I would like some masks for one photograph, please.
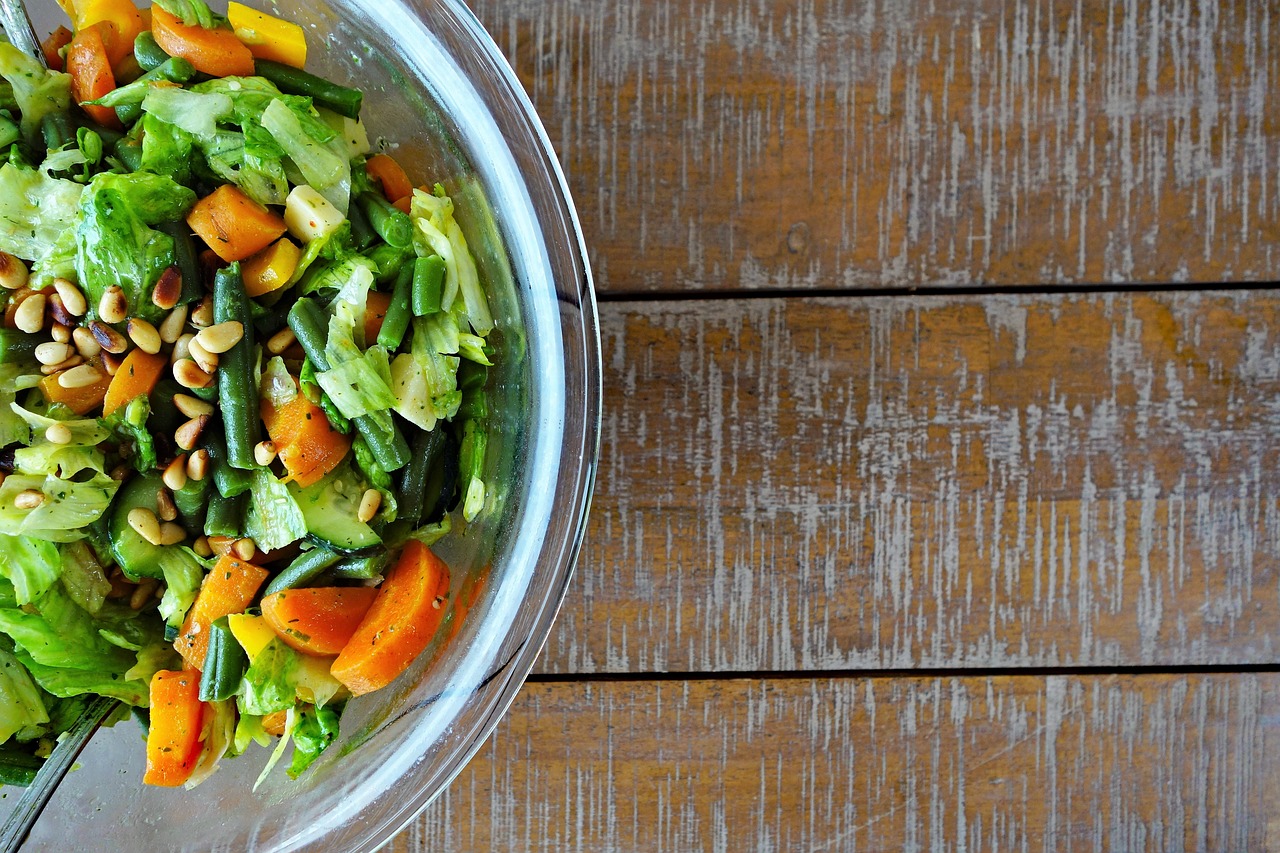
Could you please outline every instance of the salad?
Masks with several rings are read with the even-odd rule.
[[[113,697],[147,726],[145,783],[196,786],[228,758],[260,745],[272,751],[261,781],[292,744],[288,775],[300,775],[335,738],[346,700],[392,683],[429,646],[450,604],[450,571],[429,547],[485,512],[486,386],[495,322],[451,199],[440,185],[417,185],[360,121],[362,92],[305,72],[307,42],[300,26],[232,2],[223,17],[198,0],[157,0],[146,10],[127,0],[60,0],[71,21],[43,42],[46,65],[0,41],[0,573],[0,784],[27,785],[57,740],[95,696]]]

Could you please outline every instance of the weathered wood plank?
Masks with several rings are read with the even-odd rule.
[[[1280,193],[1277,189],[1280,15],[1273,3],[1176,0],[903,0],[657,0],[643,3],[547,2],[543,0],[471,0],[530,91],[564,162],[583,218],[599,286],[603,291],[911,286],[925,284],[1268,280],[1280,275]]]
[[[739,850],[1132,851],[1280,849],[1273,797],[1280,781],[1280,676],[1225,675],[1188,677],[992,678],[527,684],[512,711],[459,779],[390,849],[394,850],[636,850],[655,851]]]
[[[577,577],[539,666],[550,672],[733,671],[1275,662],[1280,649],[1280,297],[1263,291],[1242,293],[684,301],[603,305],[606,392],[602,461],[592,519]]]

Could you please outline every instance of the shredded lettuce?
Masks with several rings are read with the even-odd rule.
[[[245,521],[245,535],[253,539],[260,549],[267,552],[278,550],[304,537],[308,531],[301,511],[289,488],[265,468],[254,469],[251,487],[252,502]]]
[[[28,671],[11,651],[0,647],[0,743],[27,730],[48,723],[49,717],[39,690]]]
[[[159,7],[175,17],[182,19],[183,23],[188,26],[197,26],[207,29],[213,28],[218,23],[209,6],[202,0],[153,0],[153,5]]]
[[[60,579],[64,588],[75,603],[90,614],[96,614],[101,610],[112,587],[101,564],[91,548],[83,540],[62,545],[59,550],[62,566]]]
[[[47,70],[36,60],[8,42],[0,41],[0,76],[10,83],[21,114],[21,126],[23,134],[29,141],[34,142],[38,139],[43,118],[50,113],[69,111],[71,101],[70,76],[64,73]]]
[[[217,131],[218,121],[231,115],[233,107],[232,101],[227,95],[217,92],[202,92],[176,87],[154,87],[148,90],[142,103],[143,111],[155,118],[175,126],[204,142],[211,141]]]
[[[415,226],[415,241],[419,255],[437,254],[445,261],[446,274],[441,308],[447,312],[452,308],[454,300],[460,295],[465,307],[465,318],[478,335],[486,337],[495,325],[480,281],[475,263],[460,227],[454,218],[452,201],[438,186],[434,195],[415,188],[411,201],[410,214]]]
[[[22,536],[12,536],[0,534],[0,573],[13,585],[17,605],[29,604],[42,596],[57,582],[62,568],[62,561],[57,547],[49,542]]]
[[[166,587],[159,605],[159,613],[169,626],[177,627],[181,625],[189,608],[193,604],[205,574],[204,567],[194,552],[188,548],[180,546],[161,547],[159,561]]]
[[[287,772],[290,778],[296,778],[304,772],[334,740],[338,734],[339,712],[329,707],[318,708],[307,706],[301,709],[292,732],[292,738],[294,749],[290,765]]]
[[[311,114],[309,101],[305,101],[306,110],[296,99],[279,98],[272,101],[261,114],[261,124],[290,159],[303,178],[299,183],[309,184],[345,215],[350,202],[351,171],[345,142],[317,116]]]
[[[293,708],[299,699],[322,707],[344,692],[344,688],[329,672],[330,659],[313,657],[299,653],[275,637],[261,650],[245,672],[241,683],[238,702],[241,712],[260,716]]]
[[[53,177],[41,170],[24,168],[7,162],[0,166],[0,250],[33,261],[38,269],[54,254],[61,235],[74,227],[83,187],[75,182]]]

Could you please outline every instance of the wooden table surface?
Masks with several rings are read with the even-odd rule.
[[[565,167],[584,226],[600,302],[606,395],[598,492],[574,584],[534,675],[482,751],[443,796],[390,845],[392,851],[1280,850],[1280,297],[1268,287],[1280,272],[1280,2],[1237,0],[472,0],[536,105]]]

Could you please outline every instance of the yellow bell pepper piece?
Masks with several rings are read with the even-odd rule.
[[[305,67],[307,49],[304,31],[296,24],[245,6],[233,1],[228,3],[227,18],[237,36],[249,49],[255,58],[275,61],[299,68]]]
[[[228,625],[233,635],[245,651],[252,663],[266,646],[276,638],[276,634],[263,617],[241,613],[228,615]]]
[[[301,251],[290,239],[282,237],[277,241],[244,260],[241,266],[246,293],[251,297],[257,298],[285,287],[290,281],[301,257]]]

